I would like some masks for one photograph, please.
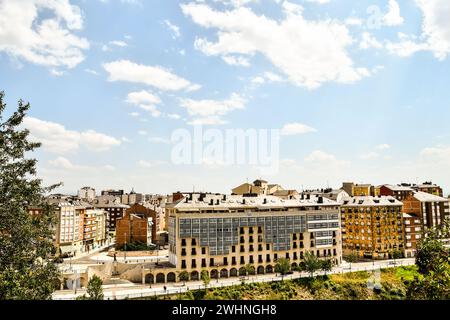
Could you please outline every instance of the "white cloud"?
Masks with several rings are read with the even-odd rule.
[[[149,142],[157,144],[170,144],[171,142],[170,140],[165,138],[159,137],[150,137],[148,140]]]
[[[157,88],[164,91],[180,91],[178,90],[192,91],[200,89],[201,85],[194,84],[185,79],[178,76],[160,66],[150,66],[142,65],[126,60],[121,60],[103,64],[103,68],[110,74],[108,80],[112,82],[121,81],[143,84]]]
[[[330,0],[306,0],[306,2],[321,4],[325,4],[330,2]]]
[[[196,118],[189,123],[193,124],[221,124],[226,123],[219,117],[225,115],[230,112],[234,110],[241,109],[245,108],[246,99],[236,93],[232,93],[229,99],[223,100],[202,100],[184,99],[180,99],[180,105],[184,108],[186,108],[189,115]]]
[[[420,153],[422,160],[430,161],[432,163],[450,165],[450,146],[444,146],[440,145],[442,146],[431,147],[423,149]]]
[[[49,164],[55,169],[61,169],[66,171],[77,172],[85,172],[102,170],[107,171],[115,171],[115,167],[111,165],[106,165],[98,167],[90,166],[85,166],[73,164],[71,161],[64,157],[59,157],[57,158],[49,161]]]
[[[143,135],[144,136],[148,134],[148,132],[144,130],[142,130],[138,131],[139,136],[140,135]]]
[[[106,52],[108,51],[112,51],[111,46],[113,46],[121,48],[127,47],[128,45],[125,41],[119,40],[113,40],[115,41],[110,41],[108,45],[103,45],[102,47],[102,51]]]
[[[400,7],[396,0],[389,0],[388,7],[389,9],[387,13],[383,18],[383,24],[389,26],[395,26],[402,25],[405,19],[401,16],[400,11]]]
[[[379,157],[379,154],[376,152],[368,152],[370,153],[362,154],[360,157],[360,158],[365,160],[377,158]]]
[[[240,56],[236,56],[226,55],[227,56],[223,56],[222,58],[227,64],[235,66],[240,66],[249,67],[250,65],[250,63],[248,59],[244,57]],[[196,46],[199,45],[200,45],[201,41],[198,41],[198,44],[196,41]]]
[[[287,135],[285,136],[293,135],[297,135],[315,132],[317,132],[317,130],[307,125],[300,123],[291,123],[284,125],[282,129],[281,130],[281,135]]]
[[[379,49],[383,48],[383,44],[373,37],[373,35],[368,32],[364,32],[362,35],[362,39],[359,46],[360,46],[361,49],[367,49],[374,48]]]
[[[42,143],[44,149],[50,152],[60,154],[69,153],[73,153],[84,147],[91,151],[99,152],[109,150],[114,147],[121,145],[121,141],[113,137],[91,130],[80,132],[66,129],[63,125],[30,117],[25,117],[23,125],[24,127],[30,130],[30,137],[34,140]]]
[[[160,98],[156,95],[150,92],[143,90],[142,91],[129,93],[126,102],[133,104],[139,105],[140,104],[160,104],[161,102]]]
[[[165,25],[166,25],[171,32],[172,34],[173,39],[177,39],[178,38],[181,36],[180,29],[178,26],[172,23],[168,20],[164,20]]]
[[[78,37],[74,32],[83,28],[83,20],[81,11],[79,7],[71,4],[69,0],[36,0],[16,1],[0,1],[0,52],[4,52],[13,57],[28,61],[34,64],[52,67],[74,68],[85,59],[83,51],[89,49],[89,43],[86,39]],[[43,15],[47,11],[52,13],[49,15]]]
[[[154,167],[162,165],[166,163],[167,162],[157,160],[155,161],[151,161],[141,160],[137,162],[140,167],[147,168],[154,168]]]
[[[273,20],[265,16],[256,14],[250,9],[246,7],[240,7],[225,11],[217,11],[204,4],[192,3],[180,5],[185,15],[191,17],[195,23],[207,28],[218,30],[217,35],[218,39],[215,43],[203,38],[197,38],[194,46],[208,56],[219,56],[225,59],[231,56],[249,59],[259,53],[265,57],[294,84],[311,89],[316,88],[327,82],[352,83],[370,75],[367,68],[356,68],[346,49],[354,42],[345,24],[330,19],[324,20],[308,20],[302,17],[302,7],[285,1],[283,7],[285,18],[280,21]]]
[[[375,149],[380,150],[386,150],[391,148],[392,147],[388,144],[381,144],[375,147],[377,148]]]
[[[92,69],[88,69],[90,68],[83,70],[87,73],[94,75],[99,75],[98,72]]]
[[[178,114],[168,114],[167,116],[172,119],[178,120],[182,117]]]
[[[421,10],[423,15],[422,32],[420,36],[420,40],[417,40],[415,36],[407,36],[400,33],[398,42],[388,42],[386,46],[389,51],[402,57],[406,57],[420,51],[431,51],[438,60],[445,60],[450,52],[450,19],[448,18],[450,15],[450,2],[446,0],[415,0],[416,4]]]
[[[333,155],[321,150],[315,150],[304,159],[305,163],[313,164],[317,166],[341,166],[349,164],[345,161],[341,160],[339,160]]]
[[[161,102],[160,98],[156,95],[150,92],[144,90],[142,91],[129,93],[126,102],[135,105],[144,110],[148,112],[154,117],[158,117],[162,114],[155,105],[160,104]]]

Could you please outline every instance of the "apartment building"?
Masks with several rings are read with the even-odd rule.
[[[107,239],[106,224],[106,219],[107,213],[104,209],[95,208],[85,202],[84,207],[84,228],[83,237],[84,251],[87,252],[98,248],[102,246],[106,243]]]
[[[390,258],[395,251],[404,251],[404,237],[402,207],[402,203],[391,196],[380,196],[376,197],[368,196],[358,196],[344,201],[341,207],[342,227],[342,245],[344,256],[353,253],[362,257],[373,258]]]
[[[439,186],[430,181],[431,182],[425,182],[421,184],[417,185],[413,185],[413,189],[417,190],[416,191],[428,193],[436,196],[443,197],[443,189]]]
[[[416,216],[405,213],[403,213],[403,217],[405,232],[405,257],[414,257],[416,252],[417,246],[418,241],[422,238],[422,230],[423,232],[422,226],[421,219]]]
[[[157,239],[156,226],[156,212],[139,204],[135,204],[125,211],[125,215],[121,218],[117,219],[116,238],[116,245],[121,247],[126,243],[133,243],[155,244]]]
[[[403,202],[403,207],[404,213],[406,213],[421,219],[422,226],[426,231],[426,229],[441,225],[444,220],[450,216],[449,209],[449,203],[448,199],[439,196],[424,192],[419,191],[407,197]]]
[[[174,197],[175,202],[169,208],[169,261],[179,271],[188,271],[192,280],[198,280],[201,270],[207,270],[212,278],[223,277],[231,277],[245,274],[245,266],[250,263],[254,268],[254,273],[263,274],[273,272],[278,258],[288,258],[293,267],[297,266],[302,260],[306,252],[311,252],[318,257],[331,259],[337,264],[341,264],[340,204],[325,198],[301,194],[298,198],[287,200],[268,195],[260,196],[222,195],[218,194],[192,193],[180,198]]]
[[[411,188],[411,187],[399,185],[393,185],[385,184],[387,185],[382,185],[380,188],[380,194],[383,196],[391,196],[395,198],[400,201],[404,200],[408,197],[414,194],[414,189]]]
[[[94,200],[96,196],[96,192],[94,188],[90,187],[82,187],[78,192],[78,198],[85,201],[90,201]]]
[[[51,204],[55,205],[55,213],[57,217],[57,221],[55,239],[55,246],[59,254],[65,256],[76,256],[84,251],[83,241],[85,208],[80,201],[73,198],[61,195],[52,195],[46,200]]]
[[[111,233],[114,234],[116,227],[116,221],[124,216],[125,212],[131,206],[121,204],[119,199],[112,195],[104,195],[97,198],[90,203],[93,207],[105,210],[107,212],[105,224],[107,234]]]
[[[355,196],[374,196],[376,197],[380,195],[380,187],[373,186],[370,184],[356,184],[352,182],[344,182],[342,187],[341,189],[347,192],[350,196],[354,197]]]

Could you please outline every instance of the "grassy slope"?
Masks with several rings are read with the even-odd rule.
[[[231,287],[208,289],[206,292],[203,290],[167,297],[158,297],[161,299],[175,299],[179,300],[188,299],[237,300],[312,300],[381,300],[404,299],[406,290],[405,281],[413,280],[418,275],[416,266],[384,269],[381,273],[381,280],[382,290],[378,294],[367,288],[367,283],[372,274],[368,272],[359,272],[334,275],[327,277],[318,277],[314,279],[306,279],[286,280],[283,282],[261,283],[250,283]]]

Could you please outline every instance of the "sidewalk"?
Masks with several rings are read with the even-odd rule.
[[[204,289],[204,284],[200,281],[189,281],[184,287],[182,283],[164,284],[148,284],[146,285],[138,284],[127,286],[122,285],[104,286],[104,292],[105,300],[143,298],[157,296],[183,293],[192,290]],[[362,271],[369,271],[378,270],[384,268],[390,268],[402,266],[415,265],[415,259],[398,259],[396,260],[389,260],[369,262],[357,263],[348,264],[334,268],[332,271],[326,274],[338,274]],[[222,279],[212,279],[207,288],[226,287],[235,285],[239,285],[243,282],[238,278],[226,278]],[[85,289],[79,289],[75,295],[73,290],[56,291],[53,295],[53,300],[72,300],[85,293]],[[268,274],[264,275],[255,275],[243,281],[246,283],[271,282],[276,281],[281,281],[283,277],[273,274]],[[295,274],[284,276],[284,280],[288,280],[309,277],[309,273],[303,272],[293,272]],[[316,272],[315,275],[325,275],[325,272]],[[165,285],[167,290],[163,289]]]

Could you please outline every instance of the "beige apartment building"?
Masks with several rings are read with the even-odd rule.
[[[338,203],[320,196],[302,195],[295,199],[286,200],[273,196],[250,196],[191,193],[186,195],[170,205],[168,209],[169,219],[169,260],[178,272],[188,271],[191,280],[198,280],[202,270],[209,271],[211,278],[224,277],[232,277],[246,274],[245,266],[249,264],[253,266],[253,273],[262,274],[274,272],[277,258],[289,258],[292,267],[296,267],[302,260],[306,252],[311,252],[318,257],[332,259],[335,264],[340,264],[342,259],[340,225],[340,212]]]
[[[350,198],[344,201],[341,207],[342,219],[342,245],[345,256],[352,253],[362,257],[371,258],[389,258],[393,256],[395,252],[399,252],[404,253],[404,228],[402,208],[402,203],[393,197],[389,196],[380,196],[376,197],[368,196],[360,196]]]

